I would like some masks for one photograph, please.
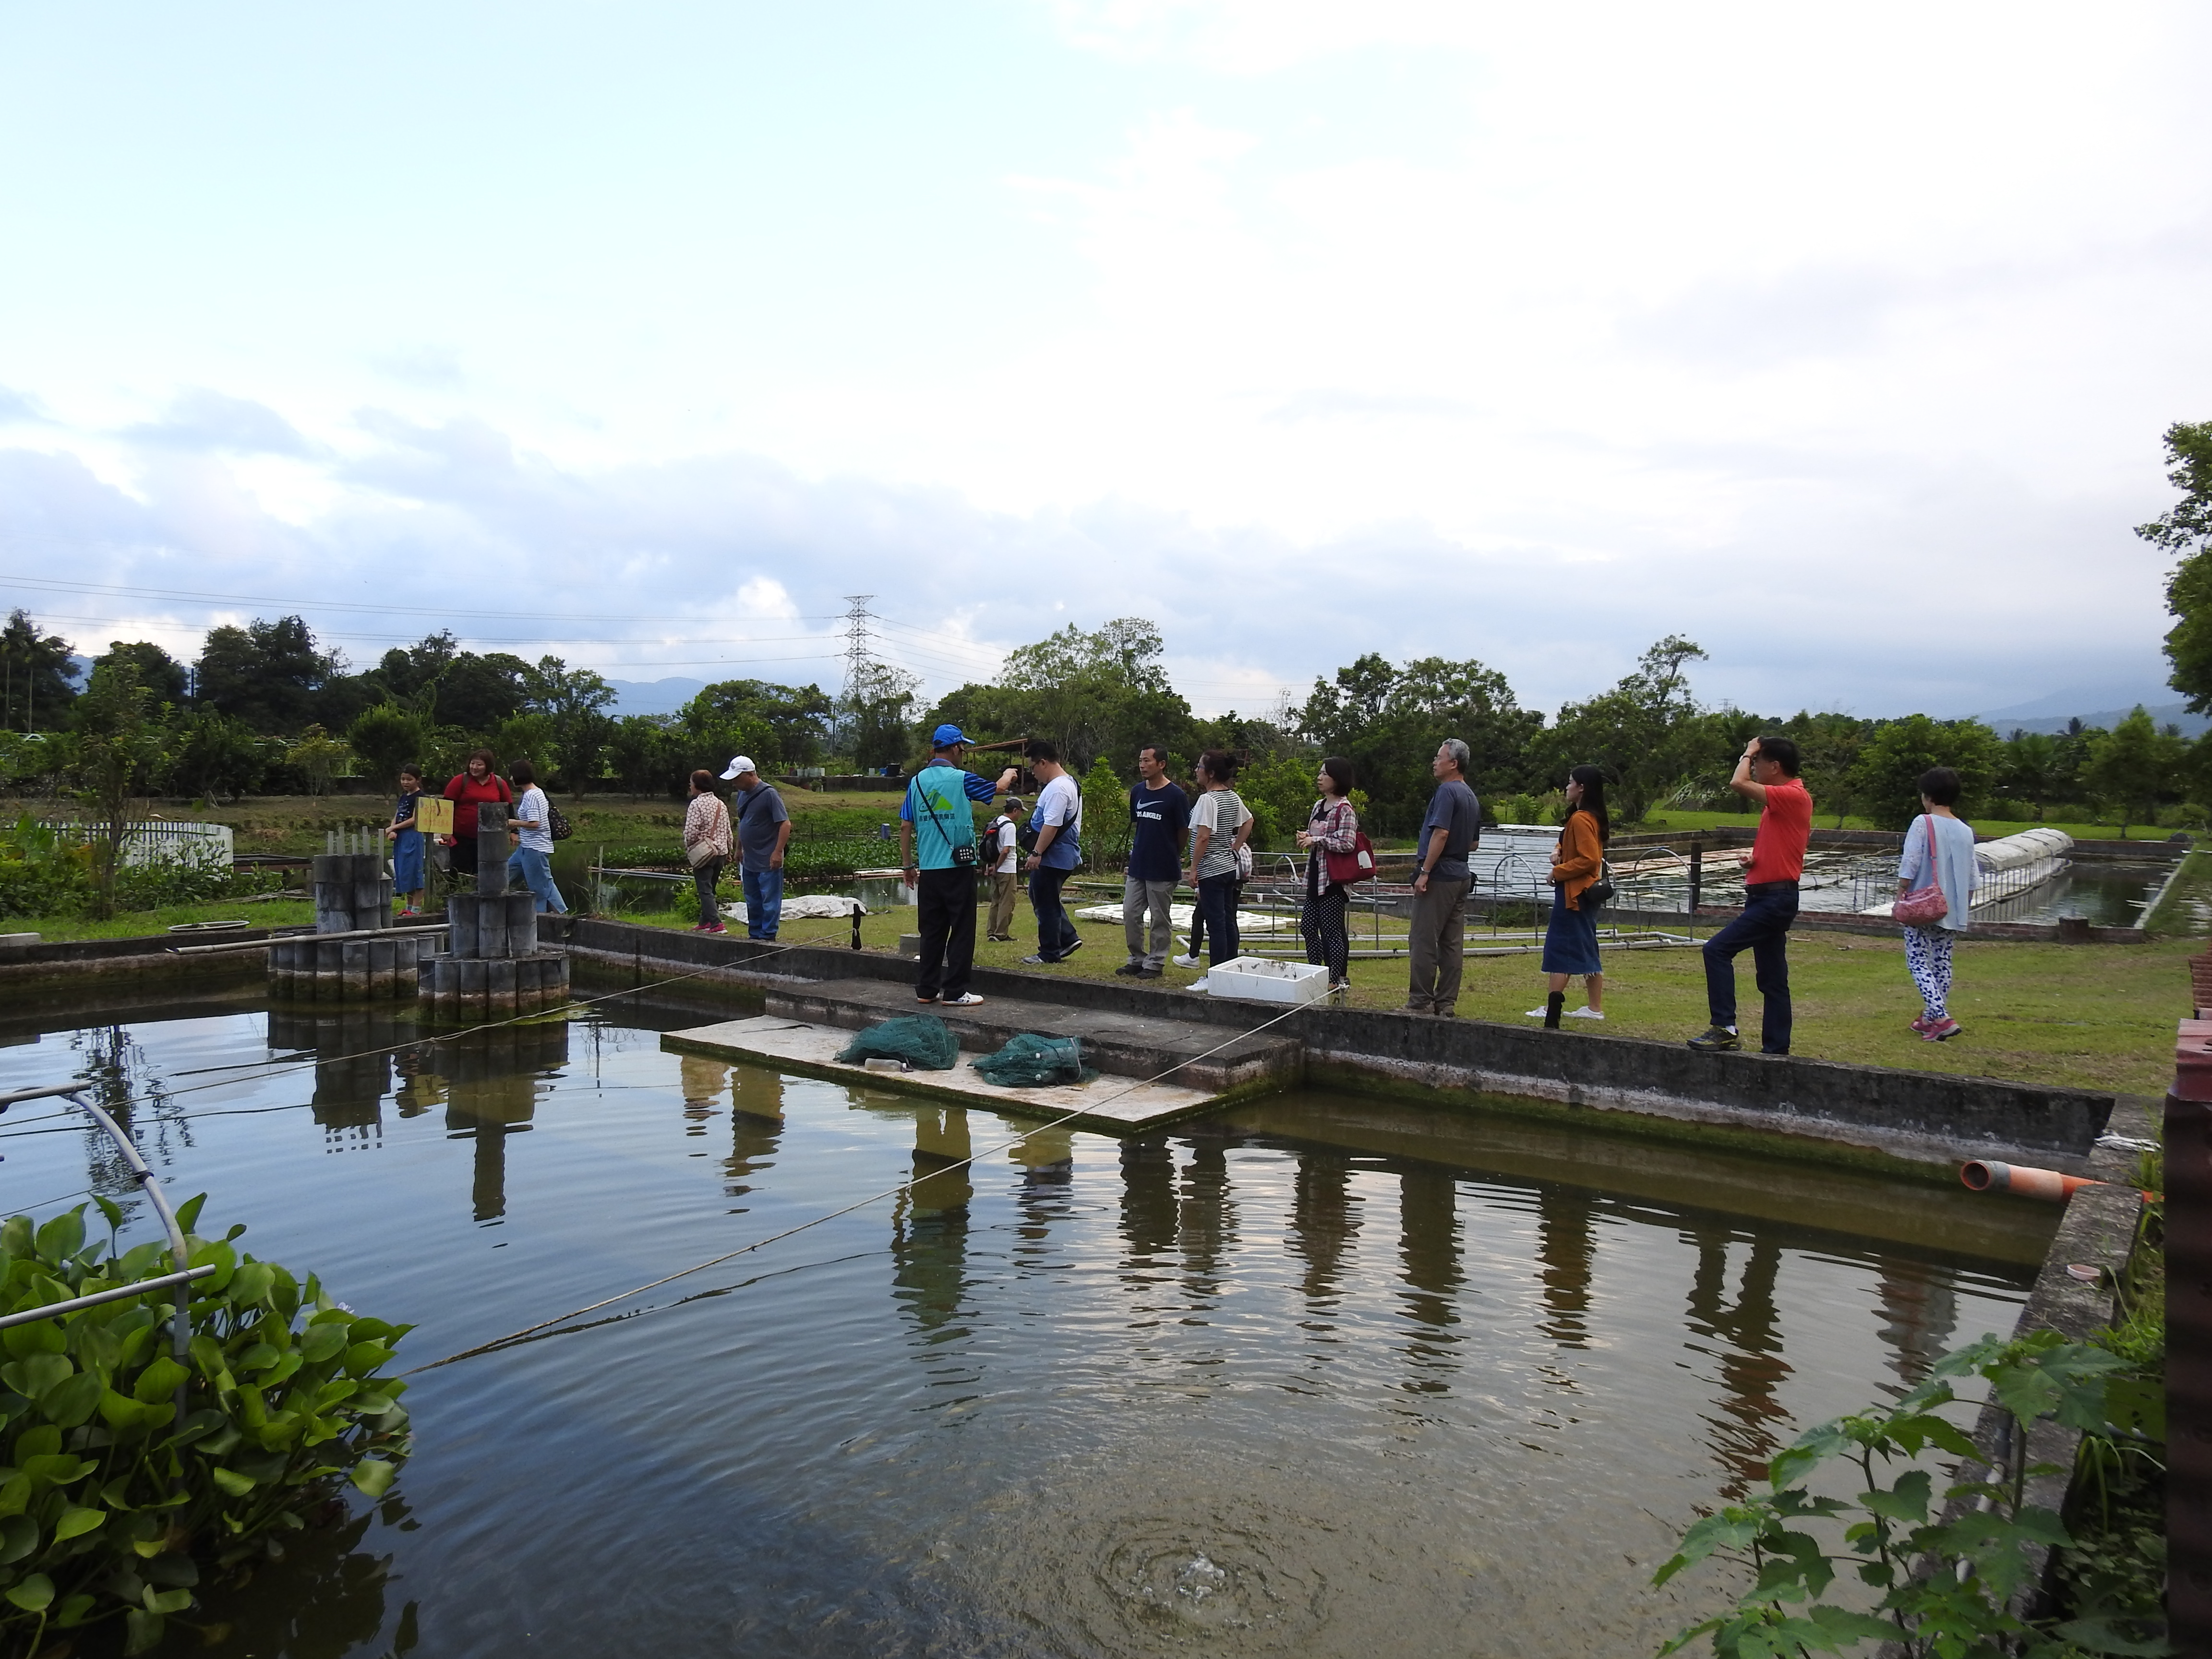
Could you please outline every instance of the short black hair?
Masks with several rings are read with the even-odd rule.
[[[1954,805],[1963,791],[1962,781],[1958,772],[1949,767],[1936,767],[1923,774],[1919,781],[1919,790],[1922,796],[1935,805],[1947,806]]]
[[[1802,762],[1799,748],[1794,741],[1784,736],[1762,736],[1758,738],[1760,757],[1772,761],[1781,766],[1787,775],[1793,778],[1799,776]]]
[[[425,776],[420,765],[413,763],[401,764],[398,770],[397,775],[402,777],[414,777],[420,782]]]
[[[1169,752],[1165,747],[1156,743],[1147,743],[1139,744],[1138,753],[1139,758],[1150,752],[1160,764],[1165,765],[1169,759]]]
[[[519,759],[513,763],[509,771],[510,782],[526,786],[533,785],[535,781],[534,766],[526,759]]]
[[[1239,768],[1239,757],[1231,751],[1216,749],[1205,751],[1200,757],[1199,765],[1202,772],[1218,782],[1226,785],[1233,781]]]
[[[1340,757],[1328,757],[1322,762],[1320,770],[1329,777],[1335,787],[1335,798],[1341,799],[1349,796],[1354,786],[1355,774],[1351,761]]]
[[[1024,753],[1026,759],[1032,762],[1042,761],[1058,763],[1060,757],[1055,744],[1043,739],[1030,739],[1024,745]]]

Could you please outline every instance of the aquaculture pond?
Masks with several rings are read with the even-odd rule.
[[[74,1030],[0,1026],[0,1089],[90,1073],[177,1196],[207,1191],[206,1229],[247,1222],[243,1248],[320,1275],[353,1308],[416,1325],[400,1358],[416,1366],[643,1284],[919,1177],[919,1184],[738,1260],[413,1380],[416,1452],[389,1498],[310,1534],[246,1587],[212,1597],[216,1656],[757,1654],[1634,1656],[1713,1606],[1725,1586],[1710,1573],[1652,1591],[1649,1577],[1699,1509],[1744,1490],[1802,1426],[1901,1389],[1942,1348],[2012,1323],[2054,1219],[2033,1206],[1486,1115],[1310,1092],[1254,1103],[1178,1132],[1128,1144],[663,1053],[657,1031],[714,1016],[617,1001],[579,1018],[428,1042],[392,1022],[325,1022],[229,1006],[158,1010]],[[116,1160],[48,1103],[0,1117],[6,1209],[47,1214],[94,1188],[128,1200]]]

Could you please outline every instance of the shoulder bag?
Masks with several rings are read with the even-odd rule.
[[[723,837],[711,836],[685,848],[686,862],[695,870],[702,867],[708,862],[725,856],[714,849],[714,842]],[[727,806],[716,797],[715,809],[721,817],[725,830],[728,826]]]
[[[1937,878],[1937,845],[1932,814],[1924,815],[1929,844],[1928,884],[1906,892],[1894,902],[1892,911],[1893,919],[1908,927],[1928,927],[1943,919],[1948,914],[1948,902]]]
[[[921,790],[921,800],[947,843],[953,869],[974,873],[979,866],[979,854],[975,845],[971,808],[969,814],[969,833],[965,844],[956,844],[950,829],[926,789],[922,789],[918,777],[913,787]]]
[[[556,805],[552,803],[549,795],[547,799],[547,825],[550,839],[556,842],[571,838],[574,827]]]
[[[1346,853],[1324,849],[1324,872],[1329,884],[1347,886],[1374,878],[1376,863],[1372,844],[1366,834],[1355,827],[1353,848]]]
[[[1611,902],[1615,894],[1615,887],[1610,878],[1608,864],[1601,857],[1598,875],[1577,897],[1577,908],[1584,913],[1595,911]]]

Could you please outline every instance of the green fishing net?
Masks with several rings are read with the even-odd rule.
[[[836,1056],[840,1061],[858,1064],[872,1057],[902,1060],[913,1069],[942,1071],[952,1069],[957,1062],[958,1042],[942,1020],[933,1016],[902,1016],[882,1022],[859,1032]]]
[[[1017,1087],[1087,1083],[1099,1074],[1082,1063],[1079,1039],[1047,1037],[1026,1033],[1016,1035],[1000,1051],[972,1060],[972,1066],[992,1085]]]

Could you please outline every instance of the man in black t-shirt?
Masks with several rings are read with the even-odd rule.
[[[1157,744],[1148,744],[1139,750],[1136,765],[1140,782],[1129,793],[1132,841],[1125,878],[1124,922],[1128,962],[1115,971],[1120,977],[1160,978],[1171,944],[1170,902],[1180,873],[1188,831],[1188,802],[1183,792],[1169,780],[1165,756]]]

